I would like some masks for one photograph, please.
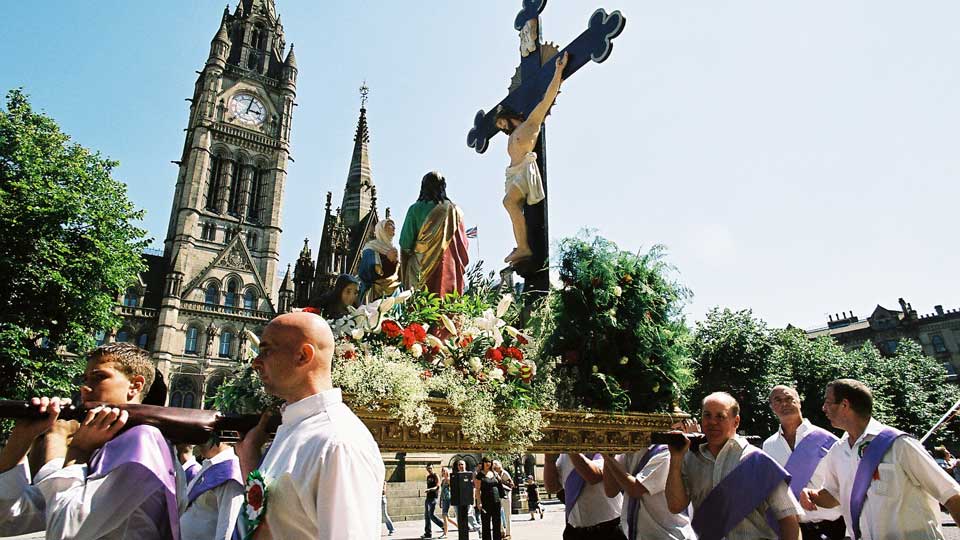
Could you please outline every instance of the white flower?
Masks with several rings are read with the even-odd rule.
[[[423,348],[421,344],[415,343],[410,347],[409,352],[414,358],[418,358],[422,356],[423,352]]]
[[[504,327],[504,329],[511,337],[516,338],[519,333],[519,331],[515,328],[511,326],[508,325]]]
[[[405,290],[401,292],[395,297],[394,297],[397,304],[403,303],[407,300],[412,296],[413,292],[412,290]]]
[[[496,318],[501,318],[506,313],[510,306],[513,301],[513,297],[512,294],[505,294],[500,300],[497,306],[496,313]]]
[[[537,366],[535,362],[532,360],[528,359],[523,361],[524,365],[530,368],[533,377],[534,375],[535,377],[537,370]]]
[[[426,335],[426,341],[428,345],[432,348],[439,348],[440,351],[444,351],[445,347],[442,340],[431,334]]]
[[[505,325],[504,321],[497,317],[491,309],[487,309],[481,317],[474,319],[474,325],[483,333],[487,333],[490,337],[494,339],[494,346],[499,347],[503,341],[502,335],[499,329]]]
[[[379,306],[379,313],[385,313],[392,309],[396,303],[396,297],[388,297],[383,299]]]
[[[492,380],[504,381],[504,371],[499,368],[493,367],[489,372],[488,377]]]
[[[472,371],[477,372],[481,369],[482,365],[481,360],[477,357],[471,357],[468,361],[469,366]]]
[[[619,286],[614,286],[613,291],[614,296],[619,297],[622,295],[622,288]]]
[[[360,328],[357,328],[350,332],[351,337],[356,340],[361,340],[365,334],[364,330]]]
[[[458,334],[456,327],[454,323],[450,318],[443,314],[440,315],[442,324],[447,331],[454,335]]]

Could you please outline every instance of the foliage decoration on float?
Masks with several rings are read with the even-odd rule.
[[[542,355],[557,358],[556,383],[559,388],[558,399],[562,408],[583,407],[614,411],[670,411],[684,403],[684,391],[692,381],[687,348],[689,333],[682,315],[682,308],[692,293],[671,277],[675,270],[664,260],[665,247],[657,245],[645,252],[636,254],[620,250],[612,241],[584,232],[580,236],[561,240],[558,270],[561,286],[550,294],[544,315],[547,319]]]

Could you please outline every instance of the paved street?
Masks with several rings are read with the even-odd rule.
[[[558,504],[545,505],[546,512],[543,520],[529,521],[529,514],[516,515],[512,516],[512,540],[557,540],[561,538],[563,527],[563,507]],[[399,540],[410,540],[419,539],[423,532],[423,520],[396,522],[396,532],[388,538]],[[948,515],[943,514],[944,531],[946,540],[960,540],[960,530],[950,519]],[[17,540],[44,540],[43,533],[13,537]],[[456,531],[451,531],[447,540],[454,540],[458,537]],[[470,533],[470,540],[477,540],[481,537],[479,533]],[[433,538],[439,538],[441,532],[434,530]],[[387,538],[386,529],[383,528],[383,537]]]

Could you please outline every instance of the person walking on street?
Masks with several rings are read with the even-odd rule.
[[[539,501],[539,495],[538,486],[533,475],[528,475],[527,480],[525,485],[527,493],[529,511],[531,521],[535,520],[535,514],[539,513],[540,519],[543,520],[543,509]]]
[[[391,518],[388,512],[387,505],[386,486],[384,482],[383,486],[381,506],[382,510],[382,521],[386,526],[388,530],[388,536],[392,536],[395,530],[395,528]]]
[[[501,499],[501,514],[502,538],[507,539],[511,537],[512,492],[514,485],[513,479],[505,469],[503,469],[502,464],[499,460],[494,460],[492,466],[493,471],[497,475],[500,482],[503,495]]]
[[[424,508],[424,518],[425,522],[424,529],[424,533],[420,538],[425,539],[432,538],[431,521],[443,530],[444,522],[437,518],[435,513],[439,492],[439,478],[433,471],[432,465],[427,464],[426,469],[427,473]],[[440,538],[444,538],[447,533],[443,533]]]
[[[440,493],[441,513],[441,518],[443,522],[443,537],[447,536],[450,524],[456,526],[456,522],[453,521],[449,514],[451,503],[451,481],[450,470],[446,467],[441,467]]]
[[[476,512],[481,516],[482,532],[482,540],[501,540],[501,509],[500,500],[502,496],[501,485],[497,475],[493,472],[491,458],[483,457],[481,461],[481,467],[476,476],[474,483]]]

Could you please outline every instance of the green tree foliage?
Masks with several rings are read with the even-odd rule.
[[[796,388],[801,397],[803,415],[817,425],[830,429],[830,424],[821,410],[826,384],[838,378],[852,378],[862,381],[873,390],[875,403],[873,415],[880,421],[919,436],[925,433],[953,403],[960,399],[960,388],[946,381],[947,374],[940,361],[924,355],[919,345],[911,340],[900,340],[895,355],[885,356],[869,342],[858,349],[847,351],[834,340],[826,336],[811,340],[800,329],[771,330],[748,310],[736,312],[716,308],[697,326],[691,348],[695,362],[695,386],[689,391],[693,404],[712,391],[728,391],[741,402],[741,431],[748,434],[765,436],[777,429],[777,420],[768,406],[769,391],[775,384],[786,384]],[[929,440],[929,444],[947,443],[952,446],[960,443],[955,421],[951,428],[940,430]]]
[[[560,400],[562,407],[581,406],[620,411],[668,411],[681,401],[690,378],[686,345],[688,333],[681,314],[682,306],[691,293],[670,277],[672,269],[664,260],[664,248],[657,245],[642,255],[621,251],[615,244],[602,238],[582,236],[561,241],[559,273],[563,286],[548,297],[550,322],[543,326],[550,328],[542,349],[544,356],[560,358],[558,387],[567,390]]]
[[[767,432],[775,419],[767,403],[768,390],[776,381],[776,372],[772,361],[773,345],[770,331],[764,322],[755,318],[750,310],[734,311],[727,309],[714,308],[707,315],[706,320],[696,323],[691,346],[691,354],[694,360],[694,383],[689,392],[691,405],[694,411],[699,411],[699,404],[706,395],[716,391],[726,391],[737,399],[741,408],[741,431],[750,434],[762,434]]]
[[[94,331],[116,326],[118,320],[112,311],[117,294],[134,280],[142,267],[140,254],[145,246],[144,231],[131,224],[142,216],[127,198],[125,185],[110,177],[116,163],[73,143],[50,117],[33,111],[26,96],[18,89],[7,93],[6,110],[0,110],[0,231],[0,345],[0,397],[17,400],[44,394],[70,395],[72,379],[81,361],[60,354],[64,349],[78,352],[91,347]]]

